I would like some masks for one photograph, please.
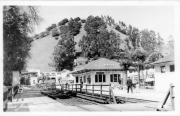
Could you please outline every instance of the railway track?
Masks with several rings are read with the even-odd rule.
[[[116,110],[116,109],[105,106],[102,105],[102,104],[87,100],[81,98],[73,97],[74,98],[66,99],[60,99],[58,98],[55,100],[65,105],[74,106],[75,106],[87,111],[93,111],[87,108],[84,108],[83,105],[98,105],[98,106],[106,108],[112,111],[119,111],[121,110]]]
[[[113,108],[108,107],[105,105],[102,104],[108,104],[113,103],[113,99],[112,97],[110,102],[109,97],[109,95],[102,94],[101,98],[99,94],[94,94],[94,96],[93,97],[91,93],[77,93],[77,95],[75,96],[71,96],[73,95],[67,93],[67,92],[63,93],[46,93],[45,95],[51,98],[64,105],[69,106],[75,106],[82,109],[86,111],[94,111],[89,107],[83,107],[83,105],[98,105],[99,108],[103,108],[102,107],[108,110],[109,111],[121,111]],[[141,99],[131,98],[119,96],[116,96],[115,98],[117,103],[123,104],[128,103],[148,103],[157,102],[155,101],[145,100]]]

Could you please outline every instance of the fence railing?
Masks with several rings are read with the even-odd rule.
[[[112,97],[113,98],[113,102],[116,103],[116,102],[113,91],[112,92],[111,84],[62,84],[61,87],[62,90],[73,91],[77,92],[76,93],[80,92],[91,93],[91,94],[93,98],[95,93],[99,93],[101,98],[102,96],[103,98],[103,92],[105,92],[109,93],[109,98],[110,102]],[[103,87],[109,87],[108,90],[104,90]],[[96,88],[94,87],[100,87],[99,90]],[[90,88],[91,86],[91,90]]]
[[[17,93],[19,88],[19,85],[15,85],[13,86],[4,86],[3,97],[3,110],[6,111],[7,107],[7,102],[10,101],[12,102],[13,98]]]

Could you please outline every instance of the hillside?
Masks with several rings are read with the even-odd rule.
[[[54,48],[58,42],[58,40],[56,40],[51,34],[47,36],[36,40],[32,42],[32,46],[30,51],[31,58],[27,59],[28,63],[27,64],[27,68],[29,69],[33,68],[35,69],[39,69],[43,72],[52,71],[54,71],[54,68],[49,66],[48,64],[53,62],[52,61],[51,58]],[[78,43],[83,36],[84,35],[86,35],[86,31],[84,29],[84,23],[82,23],[82,28],[81,26],[80,33],[78,35],[74,36],[74,39],[77,44],[76,44],[75,48],[77,52],[81,51],[81,49],[78,45]],[[123,44],[121,44],[121,47],[123,50],[126,45],[126,42],[124,40],[127,36],[119,32],[113,28],[111,26],[107,25],[107,30],[109,31],[113,30],[115,33],[119,34],[123,42]],[[61,39],[60,36],[59,39]]]

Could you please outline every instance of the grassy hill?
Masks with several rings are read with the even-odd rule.
[[[47,64],[52,63],[51,57],[54,50],[54,48],[57,44],[58,42],[51,34],[47,36],[36,40],[32,42],[32,46],[30,51],[31,58],[27,59],[28,63],[27,64],[27,68],[29,69],[33,68],[34,69],[39,69],[43,72],[51,71],[55,71],[55,69],[54,68],[49,66],[49,65]],[[78,45],[78,43],[83,36],[84,35],[86,35],[86,30],[85,32],[84,27],[85,23],[82,23],[82,28],[81,26],[80,33],[78,35],[74,36],[74,39],[76,43],[77,43],[75,47],[76,51],[81,51],[81,49]],[[107,30],[109,31],[113,30],[115,33],[119,34],[121,38],[123,43],[121,44],[121,48],[124,48],[126,45],[126,41],[123,40],[126,38],[127,38],[127,36],[119,32],[112,27],[108,25],[107,26]],[[59,38],[60,39],[61,39],[60,35]],[[85,59],[81,58],[79,59],[83,59],[83,60]],[[59,28],[58,26],[57,28]]]

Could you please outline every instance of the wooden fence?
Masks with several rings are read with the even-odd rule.
[[[12,103],[13,97],[17,94],[19,87],[19,85],[16,85],[12,86],[4,86],[3,89],[3,110],[6,111],[7,109],[7,105],[8,101],[11,101]]]
[[[79,93],[83,92],[88,93],[90,91],[91,94],[92,92],[92,97],[94,97],[95,92],[98,93],[99,91],[100,97],[103,97],[103,92],[105,92],[109,93],[109,98],[111,102],[111,98],[113,98],[113,101],[116,105],[116,102],[113,91],[112,90],[111,84],[91,84],[93,85],[87,84],[62,84],[61,87],[62,90],[73,91],[77,92],[76,93],[80,92]],[[103,87],[109,87],[108,90],[103,90]],[[100,90],[95,89],[94,87],[100,87]],[[89,87],[92,87],[92,89],[87,88]],[[85,89],[83,88],[84,86],[85,88]]]

